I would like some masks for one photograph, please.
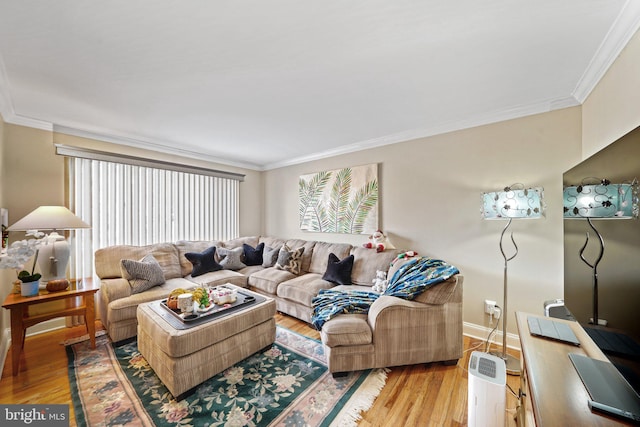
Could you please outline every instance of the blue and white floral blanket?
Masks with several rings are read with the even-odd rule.
[[[457,268],[441,260],[423,257],[418,257],[410,260],[398,269],[389,280],[388,286],[384,294],[379,294],[372,292],[352,290],[352,291],[321,290],[318,295],[312,300],[313,312],[311,322],[319,331],[323,324],[337,314],[348,313],[364,314],[368,312],[371,305],[381,295],[388,295],[411,300],[431,286],[445,281],[460,272]]]

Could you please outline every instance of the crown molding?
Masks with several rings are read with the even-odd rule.
[[[263,170],[270,170],[346,154],[368,149],[424,138],[499,122],[581,105],[574,97],[567,97],[542,101],[534,104],[517,106],[476,116],[471,118],[459,121],[444,122],[427,128],[415,129],[351,144],[305,156],[290,159],[265,165]]]
[[[28,127],[52,132],[54,127],[52,123],[40,120],[18,115],[15,114],[11,111],[8,112],[3,114],[3,118],[6,124],[7,123]]]
[[[572,95],[582,104],[587,98],[630,40],[640,27],[640,1],[634,0],[627,0],[613,24],[589,64],[578,83]]]
[[[303,156],[261,166],[253,163],[232,161],[215,157],[201,153],[170,146],[157,142],[117,135],[84,130],[72,127],[53,124],[43,121],[15,115],[11,112],[4,118],[6,122],[68,135],[91,139],[183,157],[208,161],[213,163],[259,171],[265,171],[323,159],[397,143],[409,141],[494,123],[576,106],[581,104],[574,96],[542,101],[534,104],[517,106],[481,115],[461,121],[444,122],[427,128],[415,129],[355,143]]]
[[[134,138],[112,134],[107,134],[84,130],[71,127],[53,124],[53,132],[90,139],[136,148],[189,158],[208,161],[214,163],[253,170],[261,170],[260,166],[246,162],[237,162],[228,160],[198,152],[169,146],[158,142]]]

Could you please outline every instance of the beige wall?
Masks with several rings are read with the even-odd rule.
[[[633,129],[640,125],[640,30],[634,36],[584,103],[583,108],[582,132],[583,136],[583,159],[586,159]]]
[[[356,244],[365,243],[366,236],[301,232],[298,227],[298,179],[300,175],[323,170],[379,162],[380,180],[380,225],[398,248],[417,250],[421,254],[445,259],[458,267],[465,277],[464,320],[473,324],[489,326],[482,311],[484,299],[493,299],[501,303],[503,290],[503,260],[498,247],[499,235],[505,223],[500,221],[483,221],[480,217],[480,195],[482,191],[496,190],[517,182],[532,186],[544,186],[548,208],[546,219],[536,221],[515,221],[512,227],[521,252],[509,265],[508,332],[517,332],[513,314],[517,309],[541,314],[544,300],[563,296],[562,206],[562,173],[581,160],[581,109],[577,107],[359,152],[265,172],[265,232],[270,235],[332,241],[346,241]]]

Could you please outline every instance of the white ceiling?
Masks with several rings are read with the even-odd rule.
[[[7,122],[48,129],[233,165],[263,170],[327,156],[581,104],[640,25],[640,0],[362,0],[358,1],[242,0],[112,0],[99,2],[76,0],[0,0],[0,112]]]

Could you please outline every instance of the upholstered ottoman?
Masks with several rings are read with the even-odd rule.
[[[243,289],[242,292],[250,293],[259,299],[256,303],[225,315],[185,329],[174,328],[175,322],[163,312],[160,301],[141,304],[137,308],[138,331],[138,349],[161,380],[176,398],[225,369],[270,345],[275,341],[275,301]]]

